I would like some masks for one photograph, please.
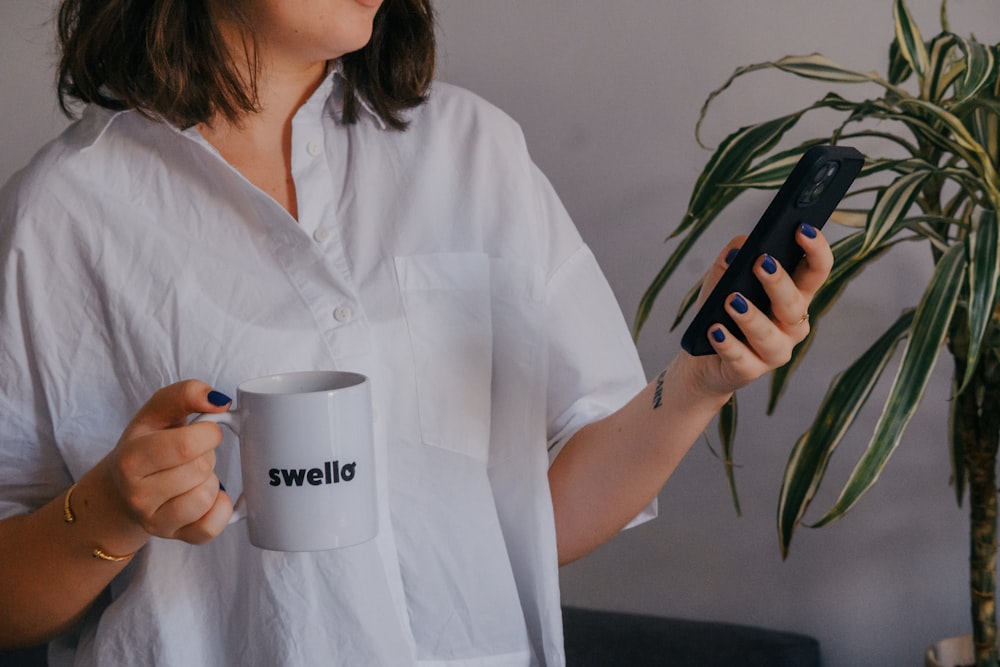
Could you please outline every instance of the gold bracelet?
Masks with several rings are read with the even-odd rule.
[[[120,556],[116,556],[109,554],[98,548],[94,548],[91,555],[96,559],[112,562],[120,562],[128,560],[134,556],[135,552]],[[72,524],[76,522],[76,517],[72,510],[70,502],[71,496],[77,485],[75,482],[68,490],[65,497],[63,507],[64,520],[68,524]]]
[[[63,507],[64,519],[67,524],[73,524],[76,520],[75,516],[72,511],[70,504],[70,498],[77,485],[75,482],[69,489],[66,494]]]
[[[112,562],[120,562],[128,560],[134,556],[134,552],[121,556],[114,556],[106,553],[99,548],[95,548],[92,553],[92,556],[97,559]]]

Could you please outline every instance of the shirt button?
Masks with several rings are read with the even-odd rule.
[[[315,141],[309,141],[306,145],[306,149],[308,154],[313,157],[319,156],[322,151],[322,148],[319,142]]]
[[[322,228],[315,231],[313,235],[314,239],[319,243],[323,244],[330,240],[332,236],[332,231],[326,228]]]
[[[351,321],[353,318],[353,310],[348,306],[339,306],[334,311],[334,317],[338,322],[345,323]]]

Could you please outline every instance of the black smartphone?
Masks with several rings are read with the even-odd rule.
[[[801,224],[805,223],[820,229],[834,211],[863,166],[864,156],[852,147],[820,145],[807,150],[786,179],[739,251],[682,336],[681,347],[692,355],[713,354],[714,350],[707,340],[708,328],[719,323],[745,343],[745,337],[725,311],[726,298],[737,291],[764,312],[770,312],[770,302],[761,284],[752,271],[760,256],[766,253],[775,258],[786,271],[792,272],[804,254],[794,237]]]

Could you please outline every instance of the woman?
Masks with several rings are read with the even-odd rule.
[[[833,262],[827,243],[810,227],[797,236],[807,258],[791,276],[761,257],[756,272],[774,302],[770,316],[733,297],[730,310],[749,344],[715,326],[710,359],[680,355],[648,385],[608,285],[547,182],[531,162],[518,127],[501,112],[465,91],[433,83],[433,25],[428,0],[210,0],[206,2],[63,0],[60,10],[61,100],[89,103],[81,118],[10,183],[0,198],[0,360],[0,542],[9,547],[0,568],[0,646],[52,641],[52,664],[563,665],[557,568],[593,550],[630,522],[650,516],[656,494],[731,392],[781,364],[809,330],[802,315]],[[226,410],[229,391],[245,378],[315,368],[353,369],[373,379],[381,527],[377,539],[356,547],[310,554],[269,552],[251,547],[241,527],[225,529],[241,486],[237,453],[212,423],[187,425],[190,414]],[[707,282],[716,280],[737,240],[721,251]]]

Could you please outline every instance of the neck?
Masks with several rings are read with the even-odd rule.
[[[258,99],[260,111],[244,120],[249,124],[260,124],[266,127],[270,127],[290,125],[292,119],[297,111],[311,96],[322,82],[327,72],[327,62],[318,62],[300,67],[281,67],[273,65],[261,73],[258,82]]]
[[[298,69],[270,67],[258,77],[258,97],[259,111],[246,115],[235,123],[219,116],[198,128],[207,141],[212,144],[227,161],[252,183],[273,198],[294,218],[298,218],[297,199],[291,171],[292,135],[292,119],[300,107],[306,102],[323,80],[326,72],[326,63],[315,63]]]
[[[232,134],[239,134],[245,138],[275,136],[283,135],[290,128],[292,119],[297,111],[311,96],[322,82],[326,74],[327,63],[314,63],[307,67],[291,70],[281,70],[274,68],[260,72],[257,83],[257,97],[258,111],[245,115],[236,121],[232,121],[220,115],[216,116],[198,128],[204,132]]]

